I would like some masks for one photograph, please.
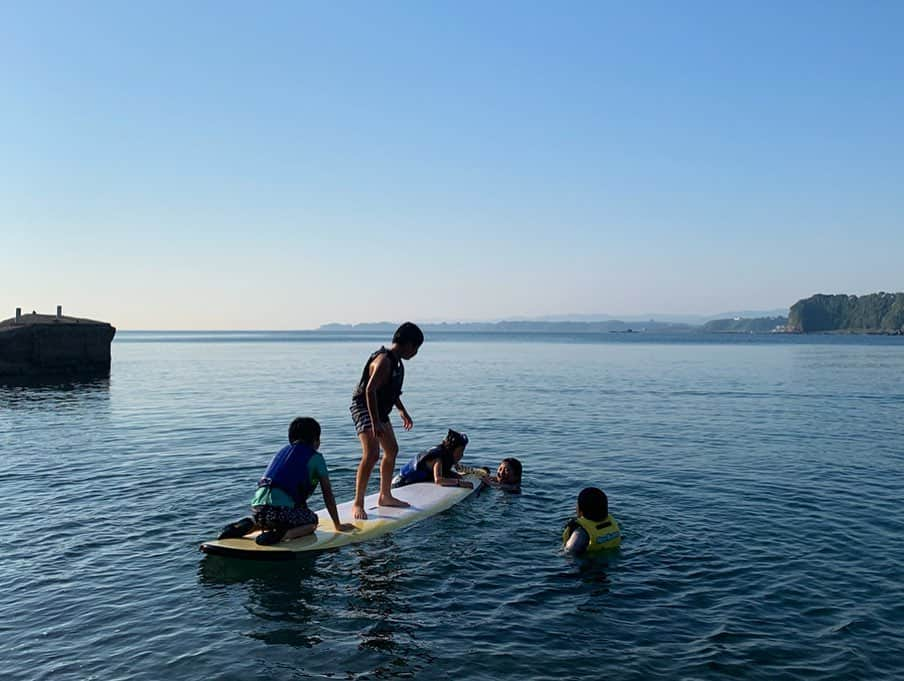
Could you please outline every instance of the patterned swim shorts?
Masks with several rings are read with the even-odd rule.
[[[287,530],[306,525],[317,524],[318,518],[316,514],[307,507],[275,506],[265,505],[251,507],[254,522],[264,530]]]
[[[349,408],[356,428],[356,433],[359,435],[371,429],[371,419],[366,406],[361,404],[354,400]],[[380,422],[385,423],[389,422],[388,418]]]

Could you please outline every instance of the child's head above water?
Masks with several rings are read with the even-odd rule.
[[[496,478],[500,484],[511,485],[520,485],[522,478],[522,464],[517,458],[505,458],[500,463],[497,469]]]
[[[298,417],[293,420],[289,426],[288,437],[290,444],[301,442],[315,449],[319,447],[320,442],[321,430],[320,424],[314,419],[309,417]]]
[[[605,520],[609,514],[608,507],[608,500],[606,494],[600,489],[593,487],[589,487],[582,490],[578,496],[577,507],[578,515],[587,518],[588,520],[601,522]]]
[[[463,456],[465,448],[469,442],[468,435],[450,429],[442,442],[442,446],[446,448],[452,455],[454,462],[458,463]]]

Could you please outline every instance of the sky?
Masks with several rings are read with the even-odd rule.
[[[559,314],[693,314],[784,308],[813,293],[863,293],[903,290],[904,207],[904,3],[898,2],[529,2],[86,2],[8,2],[0,4],[0,294],[0,319],[12,316],[16,307],[102,319],[122,329],[306,329],[330,322],[480,320]]]

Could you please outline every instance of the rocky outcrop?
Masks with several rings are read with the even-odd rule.
[[[108,323],[71,317],[31,314],[0,322],[0,377],[28,377],[52,375],[69,376],[100,376],[109,374],[111,361],[110,348],[116,329]]]

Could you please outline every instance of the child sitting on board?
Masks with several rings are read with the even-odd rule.
[[[456,466],[457,471],[462,474],[473,474],[480,475],[484,483],[492,487],[516,494],[521,492],[522,464],[517,458],[509,457],[502,460],[497,468],[495,477],[490,475],[490,469],[486,467],[473,468],[460,465]]]
[[[564,530],[562,537],[565,551],[577,555],[590,554],[607,549],[613,549],[619,546],[622,538],[619,526],[609,513],[607,495],[601,490],[594,487],[587,487],[580,492],[577,502],[577,517],[569,521]]]
[[[472,488],[474,483],[463,479],[453,469],[463,456],[464,450],[468,443],[468,436],[450,429],[442,442],[437,446],[419,453],[401,469],[399,474],[393,481],[393,487],[399,487],[418,482],[432,482],[439,485]]]
[[[288,435],[290,444],[284,447],[274,456],[260,481],[251,503],[252,516],[226,526],[217,539],[238,538],[258,529],[262,530],[255,540],[258,544],[268,545],[310,534],[317,530],[318,516],[308,508],[307,501],[319,483],[327,510],[337,531],[344,532],[354,530],[354,525],[340,523],[325,461],[319,452],[321,428],[315,418],[299,417],[291,422]]]

